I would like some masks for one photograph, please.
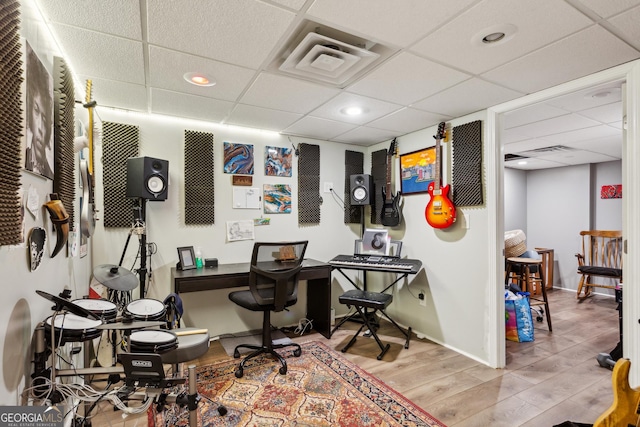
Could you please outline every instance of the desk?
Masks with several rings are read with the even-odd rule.
[[[174,266],[171,270],[171,277],[174,284],[174,291],[178,294],[182,293],[242,287],[248,287],[250,263],[225,264],[219,264],[218,267],[186,270],[177,270]],[[331,326],[330,322],[331,306],[331,265],[323,262],[311,259],[305,259],[299,275],[299,280],[307,280],[307,318],[313,321],[313,328],[327,338],[331,338]]]

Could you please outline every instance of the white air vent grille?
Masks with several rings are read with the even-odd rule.
[[[379,58],[380,54],[310,31],[291,52],[279,67],[281,71],[301,77],[341,85],[371,64]]]
[[[553,146],[549,146],[531,150],[519,153],[517,154],[533,157],[547,154],[552,153],[558,153],[574,151],[575,149],[571,147],[560,145],[555,145]]]

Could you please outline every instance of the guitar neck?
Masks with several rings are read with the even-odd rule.
[[[435,153],[436,151],[435,168],[434,188],[437,192],[441,187],[441,139],[436,137]]]

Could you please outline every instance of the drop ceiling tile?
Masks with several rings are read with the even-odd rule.
[[[578,143],[570,143],[564,144],[570,147],[574,147],[583,150],[601,154],[618,159],[622,159],[622,146],[623,144],[621,132],[617,135],[615,135],[597,138],[586,141],[581,141]]]
[[[368,127],[363,127],[361,126],[332,139],[334,141],[354,144],[364,146],[369,146],[392,139],[395,136],[393,132],[384,130],[376,129]]]
[[[118,80],[129,83],[140,84],[145,84],[144,64],[142,43],[139,42],[64,25],[53,25],[53,30],[61,44],[64,46],[75,73],[112,80]]]
[[[251,105],[297,113],[305,114],[314,109],[339,93],[338,89],[330,88],[305,81],[268,73],[261,73],[256,80],[242,97],[240,102],[244,104]]]
[[[275,110],[240,104],[233,111],[225,123],[267,130],[280,131],[286,128],[302,117],[302,115],[288,112]]]
[[[403,52],[392,58],[348,88],[347,91],[399,104],[411,104],[450,87],[470,77],[469,75],[460,72],[412,54]]]
[[[152,88],[151,91],[151,113],[164,114],[181,117],[190,118],[212,122],[221,122],[229,113],[233,107],[233,103],[214,99]]]
[[[375,128],[387,130],[395,132],[397,136],[402,135],[436,125],[441,122],[449,120],[453,117],[440,114],[436,114],[422,111],[411,108],[404,108],[386,116],[368,123],[367,126]]]
[[[482,75],[487,79],[522,92],[531,93],[612,67],[640,57],[640,53],[598,25],[595,25],[560,41],[524,56],[496,69]]]
[[[412,104],[412,107],[427,111],[436,112],[453,117],[458,117],[496,105],[522,96],[524,94],[482,80],[477,78],[472,78],[445,90],[424,100]]]
[[[640,4],[640,0],[609,0],[605,1],[599,0],[578,0],[583,4],[601,17],[606,18],[621,12],[636,5]]]
[[[592,108],[614,102],[620,102],[622,99],[621,89],[622,81],[616,81],[588,88],[568,94],[556,97],[545,102],[552,105],[574,112]]]
[[[556,117],[504,130],[503,135],[504,141],[508,143],[526,139],[546,137],[546,136],[588,127],[598,126],[600,123],[575,114],[569,114],[564,116]]]
[[[308,114],[312,116],[360,125],[371,121],[402,108],[402,106],[355,94],[345,92],[340,94]],[[363,108],[363,113],[356,116],[350,116],[340,111],[345,108],[355,106]]]
[[[273,2],[289,8],[295,10],[300,10],[304,5],[306,0],[272,0]]]
[[[361,0],[315,0],[306,13],[311,17],[328,23],[350,33],[359,33],[363,36],[404,47],[423,36],[462,11],[475,0],[461,0],[454,2],[440,2],[436,3],[428,1],[413,1],[408,4],[400,6],[393,2]],[[425,17],[417,20],[416,17]]]
[[[610,19],[609,22],[623,35],[624,39],[633,45],[636,49],[640,49],[640,6],[635,8]]]
[[[545,136],[545,139],[555,144],[561,144],[565,145],[578,143],[582,141],[587,141],[599,138],[605,138],[615,136],[622,138],[620,130],[618,130],[613,127],[606,125],[598,125],[596,126],[589,127],[582,129],[578,129],[571,131],[563,132],[551,135]]]
[[[149,52],[149,82],[150,86],[164,89],[231,101],[235,101],[256,73],[249,69],[178,52],[156,47],[150,45]],[[213,86],[203,87],[194,85],[187,82],[183,77],[186,72],[196,72],[203,73],[215,79],[217,83]]]
[[[282,131],[283,134],[299,135],[301,136],[310,135],[314,135],[314,138],[325,140],[330,140],[339,135],[355,128],[355,125],[316,117],[305,116],[293,124]]]
[[[504,143],[504,154],[516,154],[521,153],[527,151],[539,149],[555,145],[555,144],[543,139],[533,138],[511,143]]]
[[[187,8],[183,2],[165,1],[147,1],[148,19],[148,35],[150,43],[176,50],[256,69],[263,63],[286,32],[296,15],[292,12],[258,0],[190,0]]]
[[[135,111],[148,112],[148,107],[147,90],[145,86],[102,79],[84,75],[78,75],[78,78],[85,84],[87,79],[92,79],[92,98],[96,101],[97,105],[96,109],[98,112],[101,106]],[[76,86],[76,98],[82,98],[84,101],[84,95],[80,97],[80,90]],[[82,93],[85,93],[83,87]]]
[[[142,40],[140,8],[139,2],[135,1],[103,0],[99,1],[73,0],[46,0],[38,2],[44,15],[52,22],[71,25],[82,28],[137,40]]]
[[[522,55],[560,39],[592,24],[591,20],[565,2],[554,0],[538,0],[534,2],[514,2],[510,0],[484,0],[411,47],[411,51],[473,74],[479,74],[515,59]],[[497,31],[505,32],[510,39],[488,45],[481,41],[484,36]],[[513,27],[511,34],[504,30],[503,25],[509,25]]]
[[[573,165],[589,163],[597,163],[618,160],[614,157],[598,153],[582,150],[577,150],[575,151],[571,151],[564,153],[555,153],[552,155],[538,157],[539,160],[547,160],[559,162],[569,165]]]
[[[604,105],[585,110],[580,111],[579,114],[586,117],[596,120],[603,123],[611,123],[616,122],[622,120],[623,115],[622,110],[622,106],[621,102],[617,102],[610,104]]]
[[[569,112],[563,109],[543,103],[535,104],[517,109],[504,114],[504,128],[509,129],[531,123],[570,114]]]

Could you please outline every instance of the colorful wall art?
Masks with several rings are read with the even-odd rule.
[[[436,155],[434,147],[426,149],[419,150],[401,155],[400,159],[401,191],[403,195],[426,192],[429,184],[434,179],[435,171],[435,159]]]
[[[252,175],[254,172],[254,150],[253,145],[224,142],[224,173],[231,174],[237,174]]]
[[[264,213],[272,214],[283,213],[291,213],[291,186],[282,184],[264,184],[263,189]]]
[[[291,148],[265,146],[265,175],[270,176],[275,176],[292,177],[292,152]]]

